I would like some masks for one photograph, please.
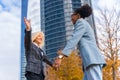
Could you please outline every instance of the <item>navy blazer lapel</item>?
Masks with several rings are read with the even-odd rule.
[[[32,47],[35,49],[36,53],[35,54],[39,56],[40,60],[42,58],[41,51],[42,50],[38,47],[33,43],[32,42]]]

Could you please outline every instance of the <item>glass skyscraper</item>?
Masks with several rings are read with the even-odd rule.
[[[70,39],[71,34],[73,31],[73,25],[71,21],[71,15],[75,9],[80,8],[80,6],[86,3],[90,4],[91,6],[90,0],[41,0],[41,29],[44,31],[45,35],[45,49],[46,53],[48,56],[48,57],[53,59],[54,58],[58,55],[57,54],[58,49],[62,49],[66,43],[66,41]],[[91,17],[87,19],[90,24],[94,27],[92,17]],[[94,29],[96,28],[92,28]]]
[[[81,4],[80,0],[41,0],[41,29],[44,31],[45,35],[45,49],[46,53],[49,58],[55,58],[57,54],[56,53],[58,49],[60,49],[64,48],[64,46],[66,42],[70,37],[71,34],[73,30],[73,24],[71,22],[71,15],[73,11],[74,10],[79,7],[81,6]]]
[[[25,56],[24,41],[24,32],[25,30],[24,17],[28,17],[26,18],[31,20],[32,33],[37,31],[41,31],[40,24],[40,0],[22,0],[22,5],[21,10],[22,8],[21,13],[21,69],[20,80],[26,80],[25,75],[24,77],[25,73],[26,60]]]
[[[20,76],[20,80],[25,80],[24,76],[25,72],[25,62],[24,49],[24,28],[25,30],[24,17],[28,16],[27,15],[27,11],[28,9],[27,8],[28,4],[28,0],[26,0],[22,1],[24,0],[20,1],[22,2],[21,10],[22,8],[21,12],[22,10],[21,15],[21,68],[20,72],[21,70],[20,74],[21,72]]]

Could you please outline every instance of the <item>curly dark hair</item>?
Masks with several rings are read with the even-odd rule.
[[[89,17],[92,13],[92,8],[87,4],[84,5],[79,8],[75,10],[75,13],[80,15],[82,18]]]

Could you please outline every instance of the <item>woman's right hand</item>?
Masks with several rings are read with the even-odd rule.
[[[25,16],[24,18],[24,22],[26,26],[26,30],[28,31],[31,30],[31,25],[30,20],[27,20]]]

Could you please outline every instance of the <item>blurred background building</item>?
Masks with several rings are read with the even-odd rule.
[[[24,78],[25,70],[25,64],[26,64],[24,50],[24,31],[25,27],[24,22],[24,17],[28,16],[27,15],[27,12],[28,0],[22,0],[22,4],[21,8],[22,6],[21,10],[22,8],[21,13],[21,58],[20,62],[21,60],[20,64],[21,62],[20,67],[21,65],[20,70],[21,68],[20,73],[20,80],[27,80]]]
[[[61,49],[65,47],[63,46],[67,43],[65,42],[70,39],[71,34],[73,31],[73,25],[71,21],[71,15],[75,9],[80,8],[80,6],[87,3],[87,4],[91,5],[91,1],[89,0],[41,0],[41,5],[40,3],[41,9],[41,28],[42,30],[45,34],[45,50],[48,57],[52,59],[57,56],[56,51],[57,53],[58,49]],[[95,32],[96,35],[96,29],[95,29],[93,16],[90,16],[90,17],[86,19],[91,25],[93,28]]]

